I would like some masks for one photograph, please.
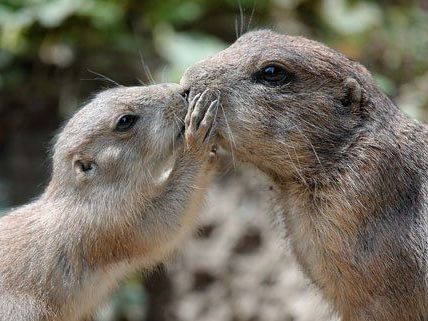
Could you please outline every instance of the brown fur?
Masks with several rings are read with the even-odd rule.
[[[191,95],[207,87],[221,92],[222,98],[218,122],[221,143],[238,159],[252,163],[272,178],[277,192],[277,200],[296,256],[304,270],[344,320],[367,321],[420,321],[428,319],[428,127],[405,116],[381,91],[365,68],[324,45],[304,38],[282,35],[269,31],[255,31],[243,36],[229,48],[189,68],[182,79],[182,85],[190,89]],[[258,82],[255,76],[262,68],[273,63],[284,67],[290,79],[280,86],[271,86]]]
[[[179,86],[166,84],[146,87],[116,88],[101,93],[92,101],[75,114],[58,136],[54,149],[52,178],[45,192],[34,202],[14,210],[0,220],[0,321],[77,321],[90,314],[126,274],[138,268],[149,268],[166,257],[192,229],[204,190],[210,180],[211,166],[208,161],[210,142],[205,140],[207,128],[213,123],[209,119],[199,126],[186,127],[186,148],[178,146],[187,108]],[[115,132],[116,120],[125,113],[141,116],[134,127],[126,132]],[[177,154],[172,172],[164,182],[157,181],[173,151]],[[79,166],[83,163],[92,164],[92,170],[82,171]],[[198,108],[194,116],[202,117],[207,109]],[[205,107],[205,101],[194,102]]]

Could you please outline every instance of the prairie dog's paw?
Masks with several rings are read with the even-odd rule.
[[[211,161],[216,158],[216,147],[214,147],[215,125],[215,120],[219,104],[219,98],[212,99],[209,90],[206,90],[202,93],[197,95],[190,101],[187,114],[185,120],[185,136],[186,150],[188,151],[197,153],[199,157],[210,160]]]

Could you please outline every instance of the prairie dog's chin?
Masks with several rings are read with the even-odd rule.
[[[160,157],[156,160],[153,161],[156,162],[155,168],[155,173],[156,183],[163,183],[168,177],[173,167],[175,161],[179,153],[181,148],[183,148],[184,140],[184,126],[175,129],[175,133],[170,137],[172,138]]]
[[[167,159],[166,158],[158,169],[155,177],[156,179],[156,184],[161,184],[165,182],[169,176],[172,170],[176,157],[176,155],[170,155]]]
[[[225,150],[229,152],[230,152],[231,146],[231,145],[230,141],[223,137],[225,136],[221,135],[223,134],[219,132],[217,135],[217,141],[218,145],[224,149]]]

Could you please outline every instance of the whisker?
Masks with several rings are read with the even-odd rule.
[[[161,82],[163,83],[167,82],[167,78],[166,74],[167,68],[168,67],[164,66],[161,71],[160,78],[161,78]]]
[[[219,173],[218,178],[221,180],[225,178],[226,177],[230,176],[231,173],[234,168],[233,164],[233,160],[232,163],[232,165],[229,161],[228,163],[221,167],[222,171],[222,172]]]
[[[174,129],[172,132],[172,147],[173,149],[172,156],[175,157],[175,142],[177,135],[177,134]],[[173,118],[174,126],[178,128],[180,123],[181,122],[177,121],[178,117],[176,115],[175,111],[172,112]]]
[[[102,78],[98,80],[104,80],[108,82],[112,83],[117,86],[119,87],[123,87],[122,85],[110,78],[102,74],[89,69],[87,69],[87,71],[100,77]]]
[[[215,120],[216,122],[218,112],[218,108],[217,107],[216,112],[214,118],[213,125],[212,125],[208,134],[209,137],[211,137],[213,131],[215,126],[214,127]],[[219,95],[218,93],[218,98],[216,99],[219,99]]]
[[[241,1],[239,0],[238,1],[238,2],[240,13],[240,36],[244,33],[244,29],[245,21],[244,12]]]
[[[149,84],[154,84],[156,83],[148,66],[145,62],[143,56],[142,52],[140,48],[137,48],[140,60],[140,62],[143,68],[144,73],[145,73],[147,78],[149,82]],[[136,43],[138,44],[138,39],[136,29],[134,25],[132,25],[133,35]]]
[[[253,7],[250,15],[247,27],[247,31],[249,31],[251,29],[251,25],[252,21],[255,11],[256,5],[256,1],[253,2]]]
[[[184,120],[180,119],[175,113],[173,115],[176,120],[183,125],[185,125]]]
[[[332,132],[324,127],[318,126],[314,123],[310,122],[303,118],[295,112],[294,111],[290,109],[289,111],[291,115],[301,122],[310,127],[314,129],[313,133],[319,133],[320,131],[327,134],[335,134]],[[270,109],[270,112],[274,114],[280,116],[278,117],[283,117],[283,116],[280,112],[273,109]]]
[[[234,139],[233,134],[230,128],[229,123],[226,116],[223,106],[220,102],[220,105],[226,125],[227,129],[227,132],[229,140],[229,144],[231,149],[231,153],[233,165],[234,168],[236,168],[235,163],[236,163],[234,154],[233,149],[236,148],[236,144]]]
[[[235,33],[236,41],[239,37],[238,24],[238,19],[239,18],[235,17]]]
[[[146,165],[148,166],[145,166],[147,174],[146,180],[146,183],[151,183],[147,181],[149,178],[151,182],[154,182],[154,177],[150,169],[150,167],[147,163]]]
[[[143,85],[144,86],[147,84],[145,83],[141,80],[142,79],[137,78],[136,78],[139,84]]]
[[[231,135],[232,133],[232,132],[230,128],[229,123],[226,116],[224,111],[223,106],[221,103],[220,106],[222,110],[223,115],[225,119],[226,125]],[[233,144],[233,145],[236,149],[236,144],[233,136],[232,134],[232,140],[231,140]]]
[[[139,48],[138,50],[140,58],[140,61],[148,79],[150,84],[155,84],[156,82],[153,77],[151,72],[148,66],[145,62],[141,51]]]
[[[292,122],[295,127],[300,134],[301,135],[303,136],[310,146],[314,154],[314,155],[321,167],[323,167],[323,166],[317,153],[313,145],[306,135],[303,133],[299,126],[290,120],[290,122]]]
[[[174,158],[175,154],[175,140],[176,134],[175,136],[175,131],[172,131],[171,136],[172,134],[172,155]]]
[[[298,166],[296,166],[290,154],[288,149],[286,149],[288,155],[292,165],[296,171],[297,174],[300,178],[304,184],[305,186],[309,186],[308,185],[304,177],[301,173],[300,168],[301,166],[299,161],[298,158],[297,154],[294,147],[292,145],[291,147],[293,148],[296,158],[296,160],[298,164]]]

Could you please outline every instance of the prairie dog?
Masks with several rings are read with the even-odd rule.
[[[179,85],[164,84],[145,87],[120,87],[100,93],[70,119],[58,136],[54,148],[52,177],[44,193],[33,202],[13,210],[0,220],[0,321],[77,321],[90,315],[101,301],[109,294],[126,274],[138,268],[148,268],[165,258],[192,229],[205,188],[210,180],[212,170],[211,133],[217,101],[209,102],[206,94],[190,101],[186,119],[187,105]],[[174,152],[176,157],[172,171],[163,183],[158,183],[159,176],[166,167],[167,160]]]
[[[224,111],[217,116],[220,144],[232,151],[238,159],[252,163],[272,179],[278,207],[296,257],[306,274],[320,290],[344,321],[417,321],[428,320],[428,126],[408,118],[378,87],[368,71],[361,65],[320,43],[303,38],[283,35],[267,30],[248,32],[225,50],[189,68],[180,82],[191,96],[207,87],[221,92],[221,105]]]

